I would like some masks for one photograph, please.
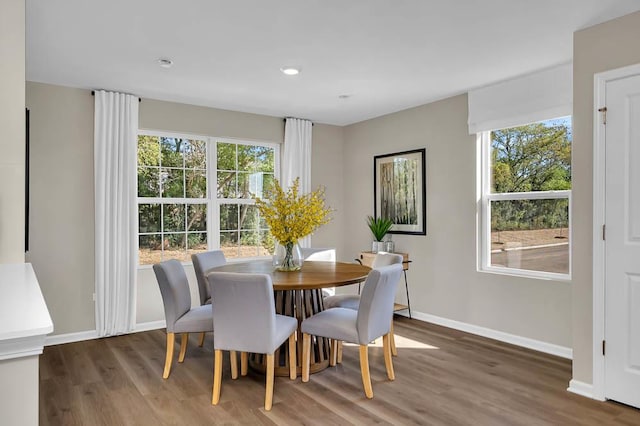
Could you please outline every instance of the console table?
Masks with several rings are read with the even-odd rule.
[[[412,318],[410,303],[409,293],[408,288],[408,282],[406,272],[409,268],[410,261],[408,253],[393,253],[398,254],[403,256],[403,269],[407,302],[407,305],[396,303],[394,305],[394,312],[397,311],[407,310],[410,318]],[[372,267],[373,261],[375,258],[377,253],[369,251],[364,251],[360,253],[360,262],[365,266]]]

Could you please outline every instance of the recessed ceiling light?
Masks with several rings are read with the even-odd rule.
[[[291,76],[299,74],[300,70],[301,69],[294,67],[290,66],[280,67],[281,72],[282,72],[286,75]]]
[[[161,58],[157,61],[161,67],[165,68],[169,68],[173,65],[173,61],[170,59],[165,58]]]

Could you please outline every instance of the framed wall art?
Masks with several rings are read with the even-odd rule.
[[[374,217],[390,218],[394,224],[388,233],[399,234],[426,235],[426,148],[414,150],[374,156]]]

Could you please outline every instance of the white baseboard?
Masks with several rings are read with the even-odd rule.
[[[589,398],[594,399],[600,400],[599,398],[595,398],[593,391],[593,385],[572,379],[569,383],[569,388],[568,386],[567,391]]]
[[[568,359],[572,359],[572,349],[570,348],[507,333],[479,326],[428,314],[412,311],[412,317],[419,320],[462,331],[500,341]],[[409,316],[403,313],[402,316]]]
[[[45,346],[49,346],[54,345],[70,343],[81,341],[96,339],[99,337],[96,330],[89,330],[86,331],[62,334],[57,335],[47,336],[45,340]],[[160,320],[158,321],[154,321],[136,324],[134,328],[133,333],[153,330],[165,328],[166,324],[165,320]]]
[[[96,330],[89,330],[85,331],[48,336],[47,335],[45,342],[45,346],[49,346],[54,345],[70,343],[81,341],[96,339],[99,337]]]

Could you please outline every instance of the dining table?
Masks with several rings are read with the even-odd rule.
[[[366,266],[356,263],[335,262],[327,261],[304,261],[302,268],[297,271],[289,271],[285,272],[276,270],[271,260],[256,260],[244,262],[231,262],[219,267],[213,268],[209,271],[242,273],[265,274],[270,276],[273,284],[276,313],[295,317],[298,321],[297,340],[296,344],[297,350],[296,357],[298,374],[301,374],[302,348],[302,341],[301,324],[303,320],[323,310],[323,289],[359,283],[363,282],[371,269]],[[313,336],[311,355],[310,373],[315,373],[324,369],[329,365],[330,347],[329,339],[322,337]],[[288,353],[288,345],[284,344],[275,351],[275,374],[279,376],[289,376]],[[262,354],[250,354],[249,362],[252,369],[264,372],[266,356]]]

